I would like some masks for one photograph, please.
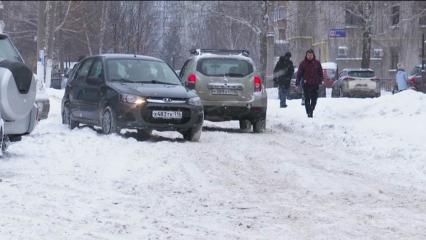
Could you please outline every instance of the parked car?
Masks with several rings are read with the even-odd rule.
[[[423,81],[422,72],[424,75],[425,70],[422,70],[421,68],[421,64],[417,65],[410,71],[408,79],[410,83],[410,85],[414,87],[415,90],[419,91],[423,91],[423,88],[426,86],[423,86]]]
[[[23,59],[6,34],[0,34],[0,144],[1,148],[0,155],[7,149],[9,142],[20,141],[23,135],[31,133],[36,125],[39,111],[35,103],[37,91],[36,81],[30,68],[25,65]]]
[[[338,68],[336,63],[334,62],[325,62],[321,64],[323,69],[324,84],[326,88],[331,88],[335,80],[337,79],[338,75]]]
[[[249,52],[245,50],[200,49],[196,49],[189,51],[192,55],[184,64],[180,72],[180,78],[188,88],[194,89],[200,96],[204,109],[205,119],[211,121],[220,121],[239,120],[240,128],[245,131],[251,131],[252,127],[255,133],[263,132],[265,128],[267,105],[267,95],[266,90],[253,61],[249,56]]]
[[[80,123],[95,126],[100,126],[104,134],[118,133],[122,128],[137,129],[138,135],[144,137],[149,136],[152,130],[163,131],[179,131],[186,140],[196,141],[200,139],[204,117],[201,101],[197,94],[190,90],[185,88],[173,70],[164,61],[151,57],[138,55],[118,54],[105,54],[86,58],[80,62],[76,71],[68,83],[62,101],[62,120],[72,129],[77,127]]]
[[[288,91],[287,99],[291,100],[292,99],[298,99],[302,98],[302,105],[304,105],[303,91],[302,87],[297,87],[296,84],[296,77],[298,69],[296,67],[292,78],[290,84],[289,93]],[[326,97],[326,93],[325,86],[326,85],[323,84],[319,85],[318,94],[319,97]]]
[[[290,83],[290,87],[288,92],[287,99],[291,100],[292,99],[298,99],[302,98],[303,94],[302,88],[296,86],[296,79],[297,69],[299,68],[294,68],[294,73]]]
[[[332,90],[332,97],[380,97],[380,81],[376,78],[375,73],[372,69],[343,69],[339,76],[338,80],[333,83]]]
[[[78,62],[76,63],[74,63],[71,68],[67,69],[64,75],[64,79],[63,79],[61,88],[64,89],[66,86],[68,82],[68,79],[72,79],[72,77],[78,67]]]

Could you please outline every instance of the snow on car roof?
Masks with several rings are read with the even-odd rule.
[[[371,69],[359,68],[346,68],[342,70],[345,71],[373,71],[373,72],[375,71]]]
[[[334,62],[325,62],[321,64],[322,66],[322,68],[331,69],[337,69],[337,64]]]

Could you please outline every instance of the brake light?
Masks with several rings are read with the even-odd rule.
[[[191,84],[194,84],[194,86],[197,80],[196,75],[193,73],[189,75],[187,80],[189,80],[187,81]]]
[[[262,89],[262,78],[261,80],[260,76],[256,75],[254,77],[254,91],[256,92],[260,92]]]
[[[412,77],[407,80],[413,84],[415,84],[417,79],[416,78],[415,76]]]
[[[370,80],[377,82],[379,82],[381,81],[377,78],[374,78]]]
[[[349,81],[355,80],[356,79],[352,78],[347,77],[349,78],[345,78],[342,80]]]

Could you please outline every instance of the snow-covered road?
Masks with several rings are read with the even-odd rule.
[[[237,122],[206,123],[199,143],[185,142],[177,132],[157,133],[149,141],[138,141],[131,132],[122,135],[103,136],[86,127],[70,130],[60,122],[60,100],[64,92],[50,89],[51,112],[48,119],[41,122],[33,133],[9,148],[7,155],[0,159],[0,239],[340,239],[426,239],[426,122],[426,96],[411,90],[394,95],[385,94],[378,99],[320,99],[313,119],[307,119],[299,100],[289,101],[287,109],[280,109],[275,90],[270,88],[267,122],[267,131],[263,134],[239,133]]]

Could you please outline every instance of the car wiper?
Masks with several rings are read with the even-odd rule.
[[[178,84],[167,82],[165,82],[157,80],[151,80],[149,81],[142,81],[139,83],[148,83],[161,84],[174,85],[178,85]]]
[[[122,78],[118,79],[111,79],[111,81],[123,82],[130,83],[136,83],[133,81],[128,79]]]
[[[243,77],[243,74],[235,73],[226,73],[225,76],[234,77]]]

